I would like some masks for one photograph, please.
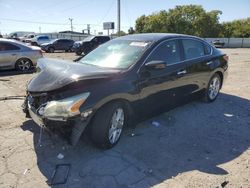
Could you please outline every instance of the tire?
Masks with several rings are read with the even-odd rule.
[[[75,51],[76,55],[80,56],[82,53],[81,51],[76,51],[76,53]]]
[[[99,147],[104,149],[108,149],[114,147],[118,142],[121,137],[122,133],[123,130],[127,122],[128,116],[124,105],[120,102],[115,102],[117,103],[111,103],[106,105],[99,110],[97,112],[90,126],[90,133],[92,141]],[[118,120],[116,119],[119,118]]]
[[[30,59],[26,58],[20,58],[22,59],[18,59],[15,64],[15,67],[17,71],[21,71],[24,72],[30,70],[32,67],[32,63]]]
[[[51,53],[54,53],[55,49],[52,47],[51,47],[47,50]]]
[[[39,46],[37,42],[32,42],[31,45],[35,46]]]
[[[212,102],[215,101],[219,94],[222,84],[222,80],[219,74],[215,73],[210,80],[204,94],[204,101],[210,103],[208,102]]]

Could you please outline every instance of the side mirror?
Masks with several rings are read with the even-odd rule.
[[[165,69],[166,67],[166,62],[165,61],[155,60],[153,61],[147,62],[145,65],[146,68],[149,69]]]

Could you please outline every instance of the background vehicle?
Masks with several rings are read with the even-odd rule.
[[[34,66],[36,65],[38,59],[42,57],[42,53],[39,47],[30,47],[23,44],[22,43],[7,39],[0,39],[0,68],[3,69],[15,69],[21,71],[26,71],[30,69]]]
[[[27,43],[30,43],[32,38],[33,38],[37,35],[33,34],[29,34],[22,37],[19,37],[20,41]]]
[[[71,49],[74,43],[74,41],[70,39],[53,39],[55,40],[51,40],[49,43],[45,43],[41,44],[41,49],[47,52],[53,53],[54,51],[59,50],[63,50],[67,52],[72,50]]]
[[[16,31],[11,33],[7,36],[10,38],[19,38],[29,34],[36,34],[34,32],[26,31]]]
[[[173,34],[137,34],[117,38],[106,43],[97,48],[85,56],[77,63],[71,63],[59,60],[48,60],[44,59],[38,64],[43,70],[28,85],[28,94],[24,110],[38,125],[45,124],[46,127],[56,129],[55,122],[59,123],[63,121],[65,125],[64,132],[69,131],[70,135],[71,143],[75,144],[87,125],[92,139],[99,147],[108,148],[113,147],[120,139],[124,126],[128,125],[133,118],[133,114],[143,111],[153,111],[168,106],[172,106],[178,104],[178,102],[195,93],[200,93],[206,102],[211,102],[215,100],[218,95],[227,74],[228,62],[228,57],[223,53],[200,38],[185,35]],[[63,129],[62,122],[60,128]]]
[[[31,45],[40,46],[41,44],[50,42],[50,38],[48,36],[44,35],[39,35],[37,36],[32,39],[31,40]]]
[[[224,47],[225,43],[225,42],[219,40],[215,40],[214,39],[213,44],[216,48],[220,48]]]
[[[73,50],[77,55],[81,55],[83,52],[84,54],[85,55],[100,45],[110,40],[110,37],[108,36],[90,36],[86,38],[83,41],[79,41],[75,42],[72,48],[72,52]]]

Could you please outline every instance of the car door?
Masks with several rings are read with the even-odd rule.
[[[5,42],[0,42],[0,67],[13,67],[13,66],[15,63],[17,59],[20,52],[20,48],[17,46],[16,45]]]
[[[179,40],[167,40],[158,45],[149,56],[139,72],[139,82],[138,86],[140,91],[140,96],[142,100],[143,98],[143,103],[148,105],[152,107],[156,106],[156,107],[168,104],[173,102],[179,99],[177,98],[186,93],[185,86],[186,88],[186,83],[185,79],[186,73],[186,65],[183,59],[181,49],[181,45]],[[166,68],[147,70],[146,64],[155,61],[161,61],[166,63]]]
[[[182,39],[183,49],[185,61],[187,65],[187,71],[186,80],[188,84],[189,85],[188,90],[189,93],[193,93],[202,89],[206,87],[209,77],[210,74],[213,68],[212,62],[213,64],[211,52],[212,50],[210,46],[202,41],[197,39],[190,39],[186,38],[188,39]]]
[[[61,42],[61,50],[67,50],[68,49],[68,45],[69,41],[65,39],[62,39]]]

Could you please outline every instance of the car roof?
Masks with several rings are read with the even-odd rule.
[[[20,45],[21,44],[22,46],[22,43],[13,39],[10,39],[0,38],[0,42],[4,42],[13,43]]]
[[[27,44],[22,43],[22,42],[11,39],[8,39],[0,38],[0,42],[5,42],[13,44],[23,48],[27,48],[31,49],[31,47],[26,45]]]
[[[175,38],[182,37],[197,38],[199,38],[194,36],[181,34],[169,33],[145,33],[143,34],[136,34],[123,36],[115,39],[116,40],[127,40],[144,41],[151,41],[155,42],[160,41],[164,39]]]

